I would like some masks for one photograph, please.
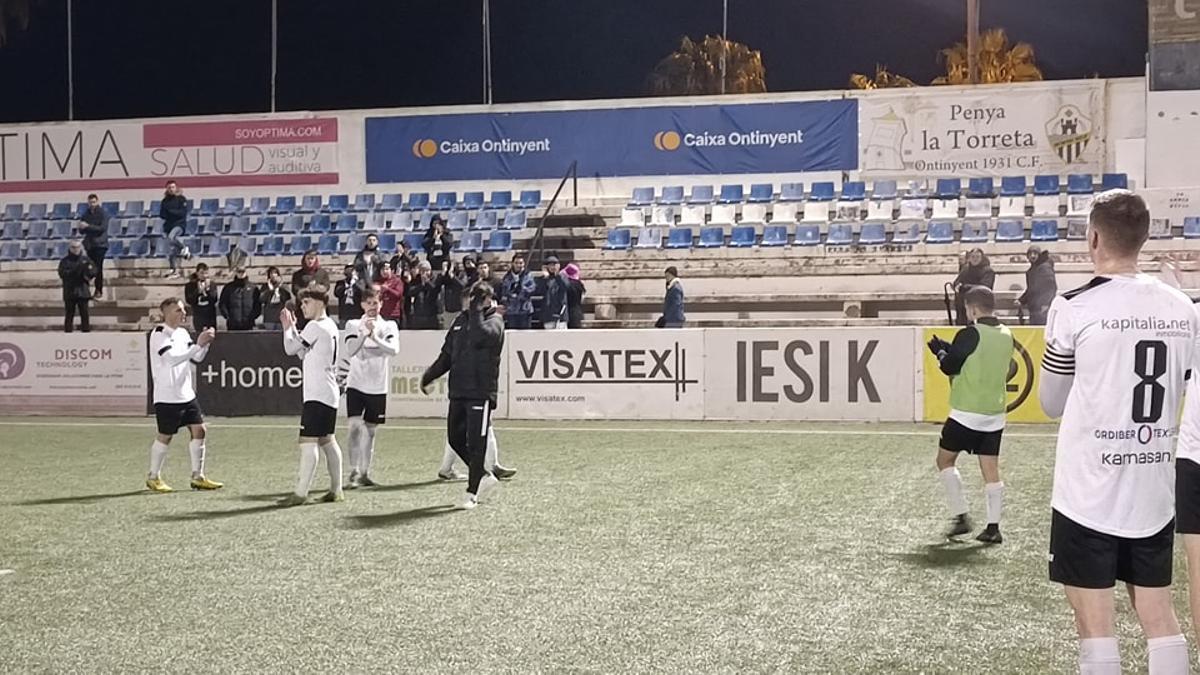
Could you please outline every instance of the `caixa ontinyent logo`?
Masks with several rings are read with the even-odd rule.
[[[25,368],[26,360],[24,353],[18,346],[10,343],[0,343],[0,380],[7,380],[14,379],[22,374]]]

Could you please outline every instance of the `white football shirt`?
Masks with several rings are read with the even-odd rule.
[[[155,403],[188,403],[196,398],[194,382],[194,364],[203,360],[209,351],[207,347],[202,348],[195,344],[188,330],[182,326],[172,329],[164,323],[152,329],[149,342],[153,391],[153,399]]]
[[[379,395],[388,393],[391,378],[390,361],[399,351],[399,331],[393,321],[377,317],[372,334],[365,334],[365,320],[351,320],[347,322],[344,337],[339,375],[345,378],[346,386],[365,394]]]
[[[319,402],[334,408],[338,408],[340,393],[336,378],[338,354],[338,329],[336,323],[327,316],[308,322],[301,334],[294,327],[284,332],[284,340],[285,352],[291,355],[299,355],[303,360],[303,400]]]
[[[1185,386],[1185,374],[1192,366],[1198,327],[1197,315],[1190,299],[1151,276],[1097,277],[1086,286],[1054,299],[1045,328],[1046,351],[1042,371],[1043,378],[1073,377],[1067,397],[1058,436],[1052,500],[1053,508],[1082,526],[1124,538],[1143,538],[1161,531],[1174,517],[1174,468],[1171,451],[1178,431],[1177,414]]]

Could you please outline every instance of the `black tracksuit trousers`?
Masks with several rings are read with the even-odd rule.
[[[480,482],[486,474],[484,463],[488,433],[491,423],[491,402],[486,400],[479,401],[462,399],[450,399],[447,420],[448,441],[455,452],[469,468],[467,492],[477,495]]]

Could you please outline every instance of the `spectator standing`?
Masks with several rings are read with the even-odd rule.
[[[382,282],[382,269],[388,265],[387,261],[378,249],[378,237],[374,232],[367,235],[363,249],[356,256],[353,263],[359,288],[363,289]]]
[[[381,283],[378,285],[381,303],[380,312],[381,317],[394,323],[399,330],[403,327],[404,311],[406,302],[405,283],[402,277],[386,264],[383,269]]]
[[[583,297],[586,293],[586,289],[581,279],[580,267],[574,263],[569,263],[563,270],[568,282],[567,292],[568,306],[568,329],[581,329],[584,314],[582,303]]]
[[[439,328],[440,308],[438,300],[438,287],[433,283],[431,264],[427,261],[423,261],[418,266],[417,276],[409,283],[405,290],[407,307],[404,312],[407,318],[409,329],[435,330]]]
[[[241,265],[236,268],[234,278],[222,288],[218,304],[221,315],[226,319],[228,331],[242,331],[253,330],[256,322],[262,311],[259,287],[250,282],[245,265]]]
[[[330,282],[328,272],[322,269],[315,249],[310,249],[303,255],[300,268],[292,275],[292,293],[294,297],[298,296],[299,292],[308,288],[314,283],[327,292],[330,287]]]
[[[512,258],[510,267],[500,283],[500,300],[507,330],[530,329],[533,309],[532,298],[537,284],[526,268],[526,258],[518,252]]]
[[[108,248],[108,228],[110,217],[108,213],[104,211],[96,194],[89,194],[87,198],[87,208],[80,218],[78,228],[83,237],[83,248],[92,263],[95,273],[93,299],[99,300],[102,296],[103,288],[103,267]]]
[[[552,255],[547,257],[544,264],[546,282],[542,305],[542,325],[545,330],[564,330],[568,328],[568,279],[561,271],[557,257]]]
[[[334,293],[338,303],[338,319],[339,327],[345,327],[347,321],[362,318],[362,311],[359,301],[362,289],[355,265],[345,265],[344,270],[344,277],[335,284]]]
[[[685,295],[676,267],[672,266],[665,269],[666,290],[662,315],[656,324],[657,328],[682,328],[686,322],[685,307]]]
[[[188,203],[175,180],[169,180],[166,184],[166,189],[160,204],[159,216],[163,221],[163,232],[168,248],[168,261],[170,268],[167,278],[179,278],[181,274],[178,262],[180,258],[188,259],[192,256],[187,247],[180,240],[185,231],[187,218],[189,212]]]
[[[391,260],[391,265],[394,271],[403,278],[406,282],[410,281],[412,277],[416,275],[416,269],[419,262],[419,257],[408,242],[402,240],[400,244],[401,250],[395,254]]]
[[[440,215],[434,215],[431,221],[430,227],[423,241],[423,247],[426,253],[427,261],[433,269],[441,271],[445,263],[449,258],[453,243],[453,237],[446,229],[445,223]]]
[[[1030,325],[1045,326],[1050,305],[1057,294],[1057,288],[1054,265],[1049,253],[1037,246],[1030,246],[1026,255],[1031,267],[1026,272],[1026,288],[1018,300],[1019,305],[1024,308]]]
[[[209,267],[204,263],[198,263],[184,290],[186,302],[192,310],[194,330],[201,332],[208,328],[216,328],[218,296],[216,286],[209,277]]]
[[[279,269],[272,265],[267,271],[267,282],[260,288],[260,301],[262,309],[263,328],[267,330],[282,331],[282,325],[280,321],[280,311],[292,300],[292,296],[288,289],[284,287]]]
[[[474,258],[468,254],[460,264],[454,266],[453,270],[447,270],[434,281],[438,287],[442,303],[442,325],[447,326],[451,325],[457,316],[462,310],[462,295],[465,289],[469,288],[474,282],[477,274]]]
[[[497,285],[493,282],[489,263],[483,260],[479,260],[476,269],[476,281],[483,281],[493,288],[494,293],[497,289]]]
[[[59,261],[58,274],[62,282],[65,313],[64,332],[71,333],[74,329],[74,320],[77,309],[79,314],[81,332],[90,332],[90,321],[88,304],[92,297],[89,281],[95,276],[93,263],[85,253],[81,241],[73,240],[69,243],[67,254]]]
[[[990,265],[990,261],[981,248],[975,248],[968,253],[965,264],[960,267],[959,273],[953,283],[955,291],[956,325],[969,325],[963,298],[965,294],[971,287],[981,286],[994,290],[995,274]]]

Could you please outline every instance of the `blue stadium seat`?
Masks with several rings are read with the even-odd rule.
[[[201,216],[211,216],[216,214],[220,209],[220,200],[216,198],[202,198],[199,203],[199,206],[194,210],[194,215]]]
[[[110,239],[107,254],[108,257],[113,258],[120,258],[124,257],[125,249],[125,242],[121,239]]]
[[[462,207],[467,210],[478,210],[482,208],[484,204],[484,193],[481,191],[470,191],[463,194],[463,203]]]
[[[302,197],[301,204],[296,210],[297,212],[306,213],[312,213],[320,211],[323,205],[322,197],[319,195],[307,195]]]
[[[161,200],[156,199],[151,201],[144,215],[149,218],[160,218]],[[138,214],[131,217],[140,217]]]
[[[815,246],[821,244],[821,237],[819,225],[812,224],[796,225],[794,242],[796,246]]]
[[[379,246],[379,250],[389,253],[394,253],[397,249],[397,236],[393,233],[382,233],[378,235]],[[358,250],[361,250],[361,244]]]
[[[750,193],[747,201],[751,203],[767,203],[772,201],[774,194],[774,185],[769,183],[765,184],[759,183],[750,185]]]
[[[683,203],[684,197],[684,188],[681,186],[668,186],[663,188],[662,193],[657,203],[665,205],[678,205]],[[633,205],[642,205],[640,204],[630,204]],[[651,188],[651,195],[653,191]]]
[[[149,228],[146,219],[136,218],[126,222],[124,236],[127,238],[141,238],[146,237],[149,233]]]
[[[632,242],[631,230],[628,228],[616,228],[608,231],[606,241],[604,245],[604,250],[627,250],[631,248]]]
[[[29,209],[25,216],[25,220],[41,220],[46,219],[48,212],[48,208],[46,204],[42,203],[29,204]]]
[[[975,198],[995,197],[994,181],[992,177],[969,178],[967,196]]]
[[[13,221],[15,222],[5,222],[3,226],[3,230],[0,236],[3,240],[17,240],[23,238],[23,223]]]
[[[1008,219],[998,220],[996,225],[995,242],[1021,242],[1024,238],[1024,224],[1022,220]]]
[[[783,247],[788,245],[788,231],[786,226],[780,225],[769,225],[764,228],[762,238],[760,245],[763,247]]]
[[[862,245],[878,245],[886,243],[887,235],[885,223],[875,222],[867,222],[862,224],[859,236],[859,243]]]
[[[205,239],[198,237],[189,237],[181,240],[181,242],[193,255],[200,256],[204,255],[206,251],[205,246]],[[222,238],[213,238],[214,245],[209,253],[213,255],[222,255],[228,251],[222,251],[215,246],[217,240]]]
[[[44,241],[30,241],[26,247],[26,258],[33,260],[43,260],[48,259],[50,252],[48,243]]]
[[[988,241],[989,235],[988,220],[968,220],[963,222],[962,227],[962,232],[960,236],[960,241],[966,243],[984,243]]]
[[[804,200],[804,187],[803,183],[791,182],[793,183],[785,183],[781,184],[781,188],[779,201],[783,202],[800,201]]]
[[[344,250],[348,252],[354,252],[361,251],[365,246],[367,234],[361,233],[353,233],[348,236],[345,242]]]
[[[334,194],[329,196],[329,200],[325,210],[330,213],[341,213],[349,210],[350,204],[349,195],[345,194]]]
[[[431,211],[420,212],[419,218],[414,223],[413,229],[422,232],[426,232],[430,229],[431,223],[435,213]]]
[[[491,209],[495,209],[506,210],[512,205],[512,191],[492,191],[487,207]]]
[[[278,219],[274,216],[263,216],[254,221],[252,233],[256,235],[266,235],[273,234],[279,230]]]
[[[250,201],[249,206],[245,212],[248,215],[262,215],[267,213],[270,209],[270,198],[266,197],[253,197]]]
[[[15,220],[20,220],[24,214],[24,204],[7,204],[1,216],[0,214],[0,220],[8,221]]]
[[[263,255],[281,255],[285,253],[284,238],[281,236],[267,236],[261,239],[259,249],[259,253]]]
[[[1057,241],[1059,225],[1057,220],[1049,219],[1039,219],[1033,221],[1031,225],[1031,241]]]
[[[483,251],[490,252],[507,252],[511,250],[512,246],[512,233],[508,231],[498,231],[490,233]]]
[[[201,222],[199,218],[193,218],[188,218],[185,222],[184,234],[190,236],[198,236],[201,232]]]
[[[299,214],[290,214],[285,217],[283,223],[278,231],[290,234],[297,234],[303,231],[304,227],[304,223],[303,216]]]
[[[69,203],[55,203],[49,216],[49,219],[54,220],[65,220],[72,219],[74,216]]]
[[[835,223],[829,225],[828,234],[826,240],[826,245],[849,245],[853,243],[853,234],[852,225],[848,223]]]
[[[916,244],[921,242],[922,236],[921,228],[922,221],[905,221],[898,223],[892,238],[893,243],[900,244]]]
[[[1039,175],[1034,177],[1034,195],[1057,195],[1060,191],[1060,181],[1058,175]]]
[[[132,258],[142,258],[151,255],[151,240],[147,238],[139,238],[130,242],[126,251],[125,257]]]
[[[954,225],[952,221],[931,221],[928,226],[928,231],[926,237],[926,242],[933,244],[946,244],[954,242]]]
[[[384,211],[398,211],[404,208],[403,195],[400,193],[385,193],[382,197],[382,201],[379,208]],[[424,193],[426,205],[428,204],[428,193]]]
[[[21,244],[18,242],[5,242],[0,244],[0,261],[9,262],[21,260],[22,256]]]
[[[497,228],[499,220],[499,213],[495,210],[488,209],[480,212],[471,227],[471,229],[478,230],[493,230]]]
[[[629,204],[631,206],[645,206],[654,203],[654,187],[635,187],[632,192]]]
[[[469,223],[469,214],[465,211],[454,211],[449,214],[447,221],[447,230],[456,231],[467,230]]]
[[[688,227],[679,227],[669,229],[668,237],[664,248],[671,249],[690,249],[693,244],[693,238],[694,234],[692,228]]]
[[[478,231],[464,233],[457,243],[454,250],[458,252],[469,253],[473,252],[477,253],[482,251],[483,245],[483,233]]]
[[[339,251],[340,241],[338,236],[334,234],[322,235],[318,240],[317,245],[317,252],[321,255],[336,255]]]
[[[107,228],[107,233],[110,238],[122,237],[124,232],[126,220],[115,217],[110,219]]]
[[[240,197],[230,197],[225,199],[225,203],[220,209],[218,214],[228,216],[240,216],[245,210],[245,199]]]
[[[742,248],[753,247],[756,242],[756,234],[754,226],[736,226],[732,228],[729,246],[735,248]]]
[[[518,208],[530,209],[538,207],[541,202],[541,194],[540,190],[523,190],[520,194]]]
[[[26,239],[37,240],[42,240],[48,238],[49,228],[49,223],[44,220],[40,220],[29,223],[26,235]]]
[[[436,196],[435,208],[438,210],[445,211],[455,208],[457,201],[457,192],[438,192]]]
[[[424,233],[412,233],[404,236],[403,238],[403,242],[409,245],[410,248],[417,251],[422,251],[423,247]]]
[[[862,181],[851,181],[843,184],[842,188],[841,199],[845,201],[863,201],[866,197],[866,184]]]
[[[291,254],[301,254],[312,248],[312,237],[309,235],[295,235],[290,239],[289,250]]]
[[[309,222],[308,230],[309,232],[320,233],[328,232],[331,228],[331,220],[329,214],[315,214]]]
[[[1068,179],[1067,190],[1068,194],[1090,194],[1094,192],[1093,176],[1090,174],[1069,174]]]
[[[962,188],[960,179],[956,178],[939,178],[936,182],[936,192],[935,196],[940,199],[956,199],[960,197]]]
[[[230,218],[228,222],[228,232],[232,235],[249,235],[251,232],[251,222],[249,217],[238,215]]]
[[[527,224],[528,212],[521,210],[510,210],[506,215],[501,226],[502,229],[509,230],[520,230],[525,228]]]
[[[275,206],[272,213],[281,214],[288,214],[296,211],[296,196],[283,196],[276,198]]]
[[[199,220],[201,223],[201,233],[209,235],[220,235],[224,233],[225,229],[225,218],[217,216]]]
[[[1128,189],[1128,179],[1126,173],[1106,173],[1102,175],[1102,183],[1101,190],[1106,191],[1112,189]]]
[[[723,227],[719,226],[710,226],[701,228],[697,245],[698,248],[719,248],[725,245],[725,236]]]
[[[57,241],[51,242],[47,254],[50,259],[58,260],[66,256],[68,252],[69,242],[67,241]]]
[[[355,212],[366,212],[374,210],[376,197],[374,193],[356,194],[353,206],[351,210]]]
[[[743,201],[743,186],[739,184],[735,185],[726,184],[721,186],[718,202],[723,204],[740,203]]]
[[[895,199],[898,195],[896,180],[882,180],[880,181],[875,181],[872,186],[872,199]]]
[[[101,205],[102,210],[106,212],[111,217],[117,217],[120,213],[120,202],[114,201],[107,202],[103,202]]]
[[[74,231],[73,223],[69,221],[55,221],[50,224],[49,238],[54,239],[67,239],[71,237]]]
[[[835,195],[835,187],[833,182],[828,181],[814,182],[811,187],[811,193],[809,197],[809,201],[817,201],[821,202],[833,200]]]
[[[72,217],[75,219],[79,219],[85,214],[88,209],[88,204],[85,202],[81,202],[76,204],[76,208]]]
[[[408,202],[402,206],[403,210],[410,211],[426,211],[429,207],[430,197],[429,193],[423,192],[409,193]],[[453,209],[456,203],[456,193],[439,193],[437,206],[442,209]],[[445,203],[443,203],[443,196],[445,196]]]
[[[355,232],[358,228],[358,217],[352,213],[344,213],[339,214],[333,228],[333,232],[342,233]]]
[[[1017,197],[1025,195],[1027,189],[1026,178],[1023,176],[1006,176],[1001,178],[1001,187],[1000,196],[1005,197]]]
[[[394,214],[388,229],[406,232],[413,230],[414,221],[413,212],[401,211]]]
[[[713,202],[714,194],[713,185],[694,185],[691,189],[687,202],[689,204],[708,204]]]

